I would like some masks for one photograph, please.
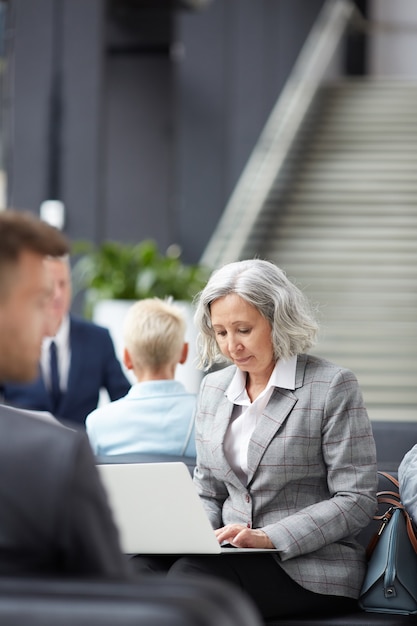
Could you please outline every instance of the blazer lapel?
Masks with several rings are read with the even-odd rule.
[[[80,353],[78,349],[79,345],[78,333],[74,323],[70,316],[69,343],[71,350],[68,376],[67,389],[77,389],[77,377],[80,370]]]
[[[31,396],[34,400],[34,403],[38,406],[47,405],[47,410],[52,411],[52,402],[50,393],[47,387],[46,387],[41,366],[39,363],[38,370],[38,376],[36,380],[30,386],[30,392]]]
[[[79,350],[80,342],[76,326],[71,316],[70,317],[69,339],[70,351],[70,359],[66,392],[62,393],[59,408],[62,409],[70,402],[70,396],[74,389],[76,390],[78,385],[77,380],[81,370],[80,368],[81,364],[81,355]]]
[[[273,393],[256,427],[248,446],[248,484],[252,480],[264,453],[270,442],[287,418],[298,400],[292,391],[284,388],[276,388]],[[295,387],[298,388],[303,385],[304,374],[306,363],[306,355],[302,354],[297,357],[297,363],[295,381]]]
[[[35,405],[39,407],[44,407],[44,409],[52,413],[53,413],[53,405],[51,395],[48,388],[46,387],[41,367],[39,364],[38,371],[38,377],[35,382],[31,384],[30,389],[30,393],[32,398]]]
[[[276,387],[255,429],[248,446],[248,483],[251,481],[258,467],[264,453],[270,442],[287,418],[297,401],[292,391]]]
[[[216,413],[216,418],[212,433],[212,440],[213,444],[212,453],[215,463],[220,475],[224,477],[238,488],[242,488],[242,483],[229,464],[224,453],[223,443],[230,420],[231,415],[233,408],[233,404],[224,396],[217,408]]]

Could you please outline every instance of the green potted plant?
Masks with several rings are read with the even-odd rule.
[[[196,353],[192,301],[195,295],[203,288],[209,277],[209,269],[199,264],[184,264],[180,258],[180,248],[175,245],[170,246],[165,255],[160,252],[155,241],[148,239],[135,244],[106,241],[98,245],[83,241],[74,242],[72,253],[77,258],[72,271],[72,278],[75,292],[84,290],[85,315],[100,324],[107,327],[111,333],[118,356],[122,361],[123,345],[123,321],[128,308],[136,300],[150,297],[171,298],[177,302],[183,310],[187,321],[187,340],[189,344],[189,354],[186,364],[177,368],[177,376],[191,392],[197,392],[201,377],[195,366]]]
[[[72,253],[80,256],[73,269],[73,280],[75,290],[85,289],[86,301],[86,315],[91,316],[95,304],[102,300],[136,300],[150,297],[169,298],[180,301],[192,301],[193,297],[204,287],[209,275],[208,269],[198,264],[184,264],[180,258],[180,248],[175,245],[170,246],[165,255],[160,252],[155,241],[148,239],[135,244],[107,241],[97,246],[85,241],[75,242]]]

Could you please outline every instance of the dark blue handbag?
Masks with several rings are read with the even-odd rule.
[[[387,491],[378,493],[378,504],[385,503],[390,505],[385,514],[374,517],[382,522],[380,528],[371,542],[368,551],[369,558],[367,570],[363,583],[359,600],[360,607],[366,611],[382,613],[413,614],[417,613],[417,541],[414,531],[411,518],[401,503],[398,488],[398,481],[389,475],[385,474],[397,488],[396,492]]]

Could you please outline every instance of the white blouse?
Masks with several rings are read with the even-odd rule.
[[[279,387],[291,390],[295,390],[295,377],[297,357],[295,356],[287,360],[278,360],[265,388],[252,403],[246,391],[246,374],[238,368],[226,392],[226,397],[234,405],[231,417],[224,441],[224,450],[225,456],[230,466],[242,482],[246,486],[248,469],[248,445],[258,420],[267,405],[275,387]]]

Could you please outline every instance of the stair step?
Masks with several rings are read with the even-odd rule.
[[[266,216],[274,215],[277,222],[286,214],[293,215],[319,215],[329,216],[343,214],[353,215],[359,217],[363,216],[374,217],[394,216],[411,217],[416,214],[417,208],[417,204],[404,204],[394,203],[390,204],[364,203],[364,204],[356,202],[349,205],[343,204],[338,202],[331,205],[327,204],[311,202],[305,203],[294,203],[291,197],[284,205],[281,201],[279,205],[272,194],[266,203],[264,211],[260,217],[262,219]],[[285,210],[279,211],[280,206],[285,207]]]
[[[304,228],[309,230],[329,228],[348,229],[352,232],[357,231],[371,230],[377,233],[377,227],[386,236],[387,232],[392,235],[395,231],[409,231],[410,227],[413,231],[417,231],[417,214],[412,216],[397,216],[389,215],[378,217],[365,215],[361,216],[353,215],[340,212],[335,214],[327,215],[305,214],[292,214],[283,216],[279,230],[280,233],[284,229]]]
[[[368,407],[368,414],[371,420],[376,421],[390,421],[394,420],[403,421],[417,421],[416,410],[414,406],[408,407],[399,407],[394,404],[390,405],[380,406],[374,403],[372,407]]]
[[[379,194],[385,191],[389,193],[395,193],[399,195],[408,194],[417,194],[417,179],[411,176],[407,181],[395,182],[391,179],[381,176],[381,180],[375,180],[369,177],[361,179],[357,178],[354,183],[355,187],[352,191],[352,180],[328,177],[324,179],[324,175],[311,180],[301,179],[294,188],[291,195],[302,193],[308,193],[310,198],[315,193],[329,193],[347,194],[354,193]],[[415,173],[417,177],[417,167]]]
[[[411,190],[402,190],[385,192],[380,190],[366,192],[360,189],[349,188],[343,191],[333,190],[319,189],[307,192],[295,189],[291,194],[291,198],[293,202],[316,203],[329,203],[343,205],[355,204],[356,202],[367,204],[396,204],[397,202],[410,204],[415,207],[416,201],[416,194]]]
[[[417,253],[415,242],[411,237],[409,241],[405,239],[400,242],[394,240],[386,239],[382,241],[364,238],[355,240],[349,239],[343,239],[331,236],[331,239],[325,240],[322,238],[305,237],[290,242],[285,238],[282,237],[282,232],[279,228],[274,238],[275,231],[271,234],[279,254],[286,249],[294,249],[294,245],[299,250],[321,251],[325,245],[327,250],[337,250],[342,254],[347,252],[356,254],[359,252],[364,254],[364,262],[366,262],[366,255],[376,252],[389,253],[398,252],[399,258],[402,253],[413,254]],[[334,235],[329,228],[328,235]]]
[[[359,226],[343,226],[343,228],[329,225],[312,225],[306,228],[304,225],[295,227],[298,234],[297,239],[320,239],[324,241],[331,239],[335,242],[339,240],[356,241],[360,240],[385,244],[385,239],[389,242],[396,243],[409,240],[415,243],[417,232],[417,225],[412,221],[407,229],[405,226],[397,227],[392,225],[384,228],[379,224],[372,223],[368,229],[364,229]],[[286,239],[294,233],[295,229],[283,223],[279,227],[278,231],[281,237]]]

